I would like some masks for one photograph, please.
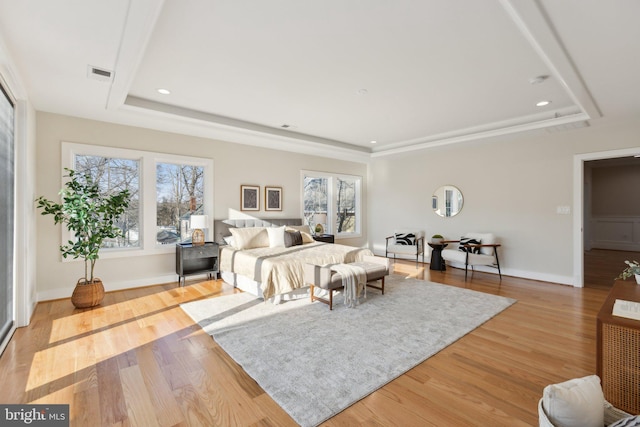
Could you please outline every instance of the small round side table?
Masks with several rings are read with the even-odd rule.
[[[448,245],[445,243],[427,243],[432,249],[430,265],[430,270],[444,271],[446,270],[446,266],[445,262],[442,257],[442,249]]]

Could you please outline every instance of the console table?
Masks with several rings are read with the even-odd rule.
[[[218,264],[219,248],[217,243],[213,242],[206,242],[201,245],[193,245],[190,243],[180,243],[176,244],[176,273],[179,277],[179,282],[180,286],[184,286],[185,276],[190,275],[207,273],[210,279],[216,275],[218,271]]]
[[[606,299],[597,317],[597,373],[601,379],[604,396],[612,405],[629,413],[640,414],[640,321],[613,315],[612,311],[616,299],[629,301],[640,302],[640,286],[634,282],[617,280]]]

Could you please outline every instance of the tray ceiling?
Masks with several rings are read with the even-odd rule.
[[[636,116],[640,111],[640,96],[635,78],[640,72],[639,48],[640,30],[633,20],[640,15],[640,2],[631,0],[610,2],[574,0],[558,1],[503,0],[478,2],[471,0],[381,1],[278,1],[260,2],[185,0],[94,1],[4,0],[0,2],[0,34],[35,108],[39,110],[251,144],[343,157],[371,157],[547,127],[583,125],[602,116]],[[92,78],[89,66],[113,72],[111,78]],[[547,106],[535,106],[539,101],[551,101]],[[171,94],[160,94],[157,89],[168,89]]]

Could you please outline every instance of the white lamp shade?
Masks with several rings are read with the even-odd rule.
[[[190,228],[193,229],[204,229],[208,228],[208,216],[206,215],[192,215],[190,218]]]
[[[314,214],[313,219],[314,223],[317,224],[325,224],[327,221],[327,214],[323,213],[316,213],[318,214]]]

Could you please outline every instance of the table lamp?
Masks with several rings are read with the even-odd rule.
[[[315,224],[314,230],[316,234],[323,234],[324,232],[324,224],[326,224],[327,220],[327,214],[325,213],[317,213],[313,215],[313,220]]]
[[[192,245],[196,246],[203,245],[205,241],[205,237],[203,229],[208,228],[208,219],[207,215],[191,215],[190,220],[190,227],[193,231],[192,238]]]

